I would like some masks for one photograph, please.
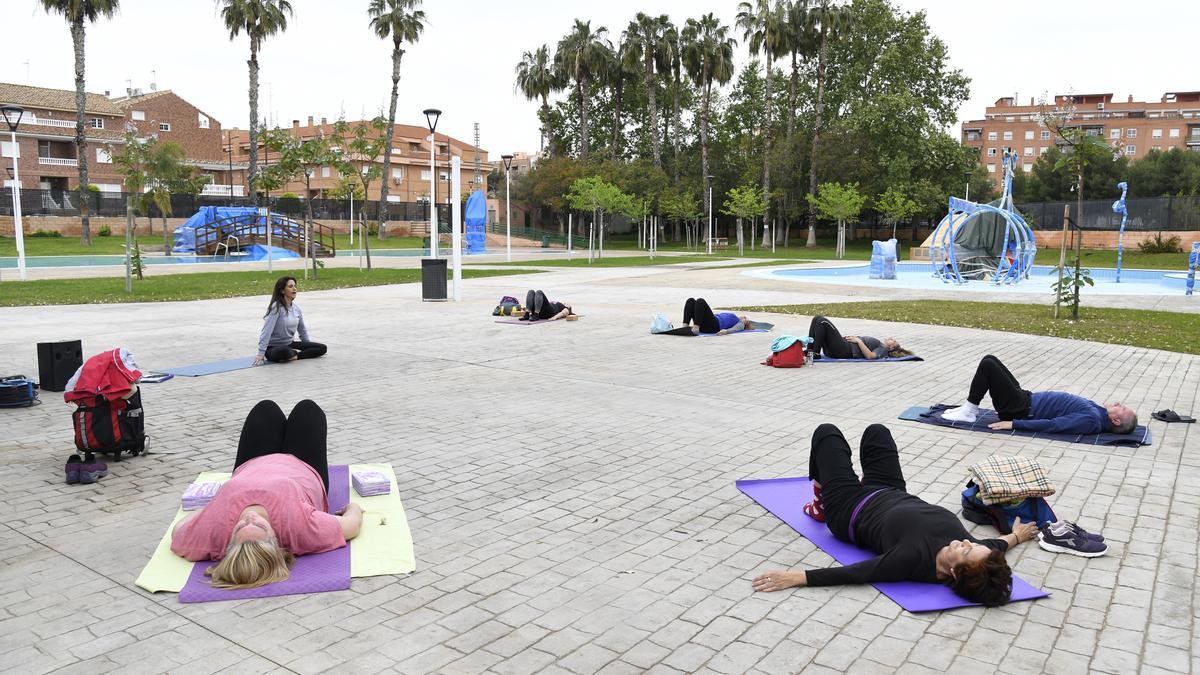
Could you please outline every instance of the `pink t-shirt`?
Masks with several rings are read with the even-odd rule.
[[[231,478],[224,483],[210,504],[176,527],[172,536],[171,550],[189,561],[220,560],[227,550],[234,526],[243,510],[250,505],[262,505],[268,513],[268,519],[283,548],[296,555],[334,550],[346,544],[339,521],[328,512],[328,502],[322,479],[312,467],[290,454],[270,454],[247,461],[236,469]]]

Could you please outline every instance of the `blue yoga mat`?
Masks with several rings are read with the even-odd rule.
[[[164,369],[161,372],[177,376],[196,377],[226,372],[253,367],[255,356],[250,356],[222,361]],[[263,365],[271,365],[270,360]]]
[[[831,362],[834,363],[844,363],[848,362],[855,363],[861,362],[866,363],[897,362],[906,361],[924,361],[923,358],[914,354],[901,357],[888,357],[872,359],[860,358],[841,359],[822,356],[818,359],[814,359],[813,363]]]
[[[803,513],[803,504],[812,499],[811,480],[806,477],[735,481],[738,489],[843,565],[849,565],[875,557],[875,553],[835,538],[824,523],[820,523]],[[975,605],[955,593],[946,586],[933,583],[908,581],[904,582],[879,582],[872,585],[906,610],[912,612],[944,610]],[[1013,586],[1010,602],[1045,597],[1049,594],[1012,575]]]
[[[1128,446],[1134,447],[1151,444],[1151,434],[1147,427],[1139,425],[1129,434],[1102,433],[1085,435],[1079,434],[1038,432],[1011,430],[992,430],[986,425],[1000,421],[994,410],[981,409],[977,420],[973,423],[957,422],[946,420],[940,416],[942,412],[954,406],[939,404],[934,406],[913,406],[901,413],[899,419],[956,429],[1006,435],[1021,436],[1093,445]]]

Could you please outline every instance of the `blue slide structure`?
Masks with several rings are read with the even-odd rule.
[[[1127,218],[1127,208],[1126,199],[1128,188],[1127,182],[1119,182],[1116,187],[1122,191],[1121,196],[1112,206],[1112,210],[1116,213],[1120,213],[1122,217],[1119,234],[1116,265],[1115,282],[1120,284],[1120,278],[1122,262],[1123,244],[1123,239]]]
[[[930,254],[934,276],[948,283],[961,284],[973,279],[987,281],[996,285],[1016,284],[1027,278],[1036,253],[1036,244],[1032,230],[1014,206],[1011,193],[1013,174],[1018,160],[1017,155],[1005,149],[1003,163],[1005,174],[1002,197],[998,200],[984,205],[951,196],[948,201],[948,215],[940,222],[931,238]]]
[[[198,255],[195,247],[218,243],[221,237],[221,228],[207,227],[217,223],[236,228],[243,234],[252,234],[266,238],[266,220],[254,207],[237,207],[205,206],[174,231],[173,254],[183,256]],[[267,245],[253,244],[241,248],[240,259],[256,261],[267,259]],[[286,224],[290,220],[282,214],[270,213],[276,240],[282,242],[286,236]],[[271,258],[278,259],[300,258],[296,252],[273,245]],[[197,230],[202,230],[202,234],[197,239]]]
[[[482,190],[475,190],[470,195],[466,205],[464,222],[465,226],[466,254],[481,254],[486,252],[486,221],[487,215],[486,198]]]

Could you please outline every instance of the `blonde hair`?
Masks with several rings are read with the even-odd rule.
[[[249,541],[231,544],[224,558],[217,564],[206,570],[205,574],[211,577],[213,587],[233,590],[254,588],[288,579],[295,558],[293,554],[281,548],[275,539],[263,541]]]

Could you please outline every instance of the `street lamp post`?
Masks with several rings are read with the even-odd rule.
[[[230,206],[232,206],[234,201],[233,169],[232,164],[232,134],[230,137],[230,143],[227,148],[228,158],[228,164],[229,170],[227,178],[229,182],[229,188]]]
[[[431,194],[430,203],[430,249],[432,258],[438,258],[438,238],[436,186],[437,177],[435,164],[436,148],[436,127],[442,111],[434,108],[429,108],[422,111],[427,120],[427,125],[430,131],[430,147],[431,151],[430,164],[430,190]]]
[[[514,155],[510,154],[506,154],[501,156],[505,167],[506,189],[506,260],[511,263],[511,217],[510,194],[509,186],[511,166]]]
[[[709,175],[704,177],[708,183],[708,221],[707,244],[706,253],[712,254],[713,226],[713,222],[712,185],[712,181],[716,176]]]
[[[13,205],[15,239],[18,257],[19,280],[26,280],[26,270],[21,207],[20,199],[19,154],[19,146],[17,141],[16,132],[24,112],[23,108],[13,105],[2,105],[0,110],[10,130],[11,140],[13,151],[13,179],[11,184]]]
[[[969,201],[969,196],[970,180],[973,174],[973,170],[968,169],[964,171],[964,176],[966,184],[965,194],[964,201]]]

